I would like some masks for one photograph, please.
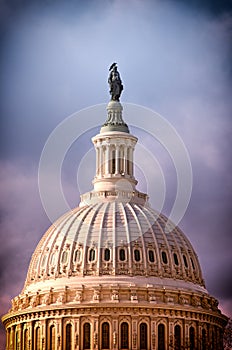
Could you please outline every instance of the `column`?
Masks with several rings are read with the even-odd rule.
[[[10,349],[15,349],[15,329],[13,325],[11,328],[11,332],[10,335],[11,333],[10,345]]]
[[[94,318],[93,323],[93,338],[92,336],[93,341],[91,345],[91,347],[92,347],[97,350],[98,348],[99,350],[99,340],[100,342],[99,335],[100,335],[99,328],[99,323],[98,318]]]
[[[119,154],[119,147],[120,146],[116,145],[115,156],[115,174],[119,174],[119,167],[120,169],[119,161],[120,163]]]
[[[95,148],[96,150],[96,177],[100,176],[99,175],[100,168],[99,167],[99,147],[96,146]]]
[[[101,145],[99,148],[98,166],[98,174],[101,178],[102,177],[103,163],[103,149]]]
[[[129,167],[128,172],[130,176],[133,176],[133,162],[132,151],[133,153],[132,147],[129,147],[128,150],[128,155],[129,155],[128,159],[129,157],[128,161]]]
[[[110,149],[109,145],[106,146],[106,150],[105,165],[105,174],[109,174],[109,153]]]
[[[124,169],[123,169],[125,176],[127,173],[127,149],[128,148],[124,147],[124,153],[123,151],[124,155]]]
[[[6,350],[9,350],[10,344],[10,328],[11,327],[7,328],[6,333]]]
[[[137,329],[138,325],[136,320],[133,320],[132,323],[132,349],[137,349],[139,344],[138,343],[139,338],[138,335],[139,330]]]
[[[81,347],[80,340],[81,342],[80,336],[81,332],[80,327],[80,318],[78,318],[74,320],[74,332],[75,336],[74,339],[75,337],[74,345],[75,349],[79,350]]]

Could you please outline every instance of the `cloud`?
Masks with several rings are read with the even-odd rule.
[[[1,115],[3,115],[1,141],[1,223],[4,248],[1,252],[1,278],[2,313],[8,309],[7,300],[19,293],[22,287],[30,257],[39,239],[49,224],[40,202],[37,184],[37,168],[41,152],[49,135],[56,126],[69,115],[87,106],[109,101],[107,78],[109,65],[115,60],[118,64],[124,86],[122,101],[136,103],[153,109],[163,115],[176,129],[182,138],[190,154],[194,177],[192,198],[181,226],[193,244],[199,256],[208,288],[212,294],[220,299],[224,309],[228,314],[232,311],[228,306],[231,300],[227,265],[231,267],[231,251],[230,219],[231,203],[231,86],[231,15],[224,1],[217,13],[210,9],[210,2],[204,2],[204,11],[199,4],[188,6],[182,2],[155,1],[116,1],[86,2],[89,6],[74,2],[66,3],[59,1],[45,5],[40,2],[26,3],[22,11],[17,12],[5,2],[4,11],[6,18],[0,65],[1,80],[0,85]],[[175,170],[168,155],[157,142],[138,130],[133,131],[145,148],[153,153],[163,171],[167,187],[165,209],[167,215],[174,201],[176,184]],[[65,159],[62,177],[64,191],[71,206],[76,206],[78,191],[76,184],[77,168],[91,144],[82,140],[81,144],[73,145],[72,154]],[[154,170],[149,165],[144,176],[138,173],[142,182],[138,187],[146,189],[146,178],[154,178]],[[98,125],[106,120],[106,114],[96,116]],[[144,118],[144,129],[148,131],[152,120]],[[150,187],[149,194],[152,203],[156,192]],[[81,183],[81,189],[87,190],[92,187]],[[14,12],[13,21],[6,15]],[[83,180],[86,174],[79,172]],[[90,130],[85,136],[90,139]]]

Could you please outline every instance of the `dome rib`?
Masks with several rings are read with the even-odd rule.
[[[97,267],[98,275],[100,270],[101,265],[101,261],[102,261],[100,254],[101,254],[102,241],[104,233],[104,229],[103,226],[105,217],[107,213],[107,208],[109,207],[109,203],[105,203],[104,208],[104,213],[103,211],[102,216],[100,221],[99,230],[98,247],[97,254],[98,254],[97,263]]]
[[[141,226],[136,213],[135,212],[135,211],[131,205],[129,206],[128,204],[129,209],[130,209],[133,216],[136,222],[139,229],[139,234],[138,241],[141,241],[143,254],[144,268],[147,273],[147,261],[145,248],[145,244],[144,240],[143,233]]]
[[[113,202],[113,223],[112,240],[113,248],[116,247],[116,208],[117,202]],[[116,253],[116,249],[112,249],[112,259],[113,269],[112,273],[115,274],[116,272],[116,257],[117,257]]]

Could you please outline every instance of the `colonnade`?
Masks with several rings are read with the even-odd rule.
[[[7,339],[6,350],[80,350],[116,350],[120,349],[137,350],[180,350],[184,349],[195,350],[222,350],[222,330],[218,326],[197,321],[186,321],[182,319],[152,318],[153,317],[117,316],[113,317],[105,316],[96,316],[90,315],[88,316],[73,318],[66,317],[57,319],[49,319],[45,320],[24,322],[7,328]]]

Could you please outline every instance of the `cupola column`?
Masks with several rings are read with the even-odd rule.
[[[105,161],[105,170],[104,175],[108,175],[110,173],[109,168],[110,170],[110,149],[109,144],[107,144],[105,154],[106,154]]]
[[[119,151],[119,147],[120,146],[116,145],[115,156],[115,173],[116,175],[119,174],[119,164],[120,160]]]

